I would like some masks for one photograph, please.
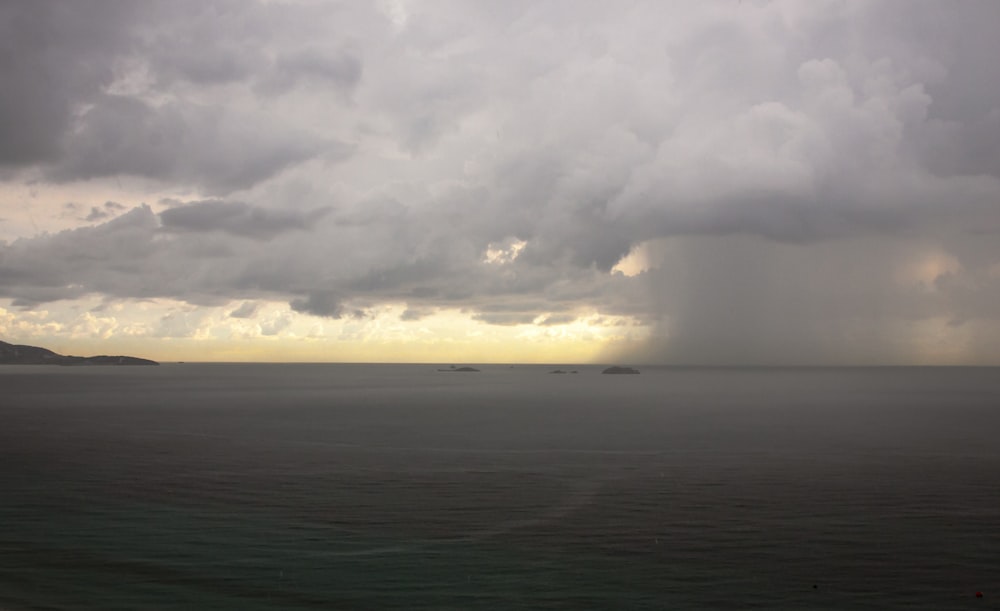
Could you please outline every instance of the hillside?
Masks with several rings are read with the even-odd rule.
[[[0,341],[0,365],[6,364],[17,365],[51,365],[74,366],[98,366],[102,365],[123,366],[158,365],[159,363],[146,359],[128,356],[110,356],[104,355],[85,357],[61,355],[45,348],[25,345],[16,345]]]

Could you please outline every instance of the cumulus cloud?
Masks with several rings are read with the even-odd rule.
[[[260,324],[261,334],[265,336],[272,336],[277,335],[289,327],[290,327],[293,321],[290,315],[286,312],[278,315]]]
[[[170,297],[194,303],[225,303],[277,298],[299,313],[334,318],[361,316],[380,303],[405,303],[404,322],[447,307],[489,324],[555,326],[596,313],[631,317],[651,329],[654,338],[633,353],[649,360],[728,362],[894,361],[939,331],[938,322],[991,338],[999,323],[994,303],[1000,289],[1000,81],[995,72],[997,3],[986,1],[807,3],[772,1],[673,3],[430,3],[415,11],[379,4],[217,2],[96,3],[93,17],[81,18],[73,3],[13,3],[0,10],[5,52],[0,75],[24,95],[0,94],[1,158],[13,179],[72,185],[137,177],[181,200],[156,209],[134,202],[129,212],[94,207],[86,218],[95,225],[47,235],[26,235],[0,247],[0,293],[23,307],[91,294],[113,297]],[[646,261],[627,275],[614,271],[630,253],[642,253]]]

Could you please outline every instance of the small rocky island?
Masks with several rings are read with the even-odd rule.
[[[51,365],[74,366],[143,366],[160,365],[156,361],[128,356],[109,356],[105,355],[86,357],[61,355],[44,348],[25,345],[15,345],[0,341],[0,365],[6,364],[19,365]]]
[[[438,371],[443,372],[479,372],[480,370],[470,367],[455,367],[453,364],[450,368],[446,369],[438,369]]]
[[[629,367],[613,366],[607,368],[602,371],[603,374],[639,374],[640,372],[636,369]]]

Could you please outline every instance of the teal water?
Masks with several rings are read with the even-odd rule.
[[[425,365],[186,365],[145,368],[0,367],[0,608],[9,609],[933,609],[998,608],[1000,575],[1000,371],[994,369],[705,369],[643,368],[640,376],[601,376],[597,367],[578,367],[579,375],[549,375],[545,367],[482,366],[476,374],[441,373]]]

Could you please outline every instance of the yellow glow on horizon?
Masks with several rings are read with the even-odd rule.
[[[200,307],[169,300],[128,301],[105,305],[95,299],[76,302],[58,302],[36,311],[19,312],[0,307],[0,340],[42,346],[67,355],[126,354],[163,361],[314,362],[541,363],[588,363],[600,358],[610,344],[642,337],[647,329],[635,325],[630,319],[589,313],[563,324],[544,325],[545,315],[535,324],[501,326],[484,323],[459,310],[438,310],[418,320],[402,320],[405,304],[390,304],[370,309],[363,318],[326,319],[290,311],[286,303],[257,301],[246,319],[230,316],[240,311],[243,301],[214,307]]]
[[[911,332],[912,340],[908,348],[914,365],[938,365],[973,364],[968,361],[972,356],[971,345],[974,333],[970,326],[957,326],[948,317],[936,317],[914,323]]]

